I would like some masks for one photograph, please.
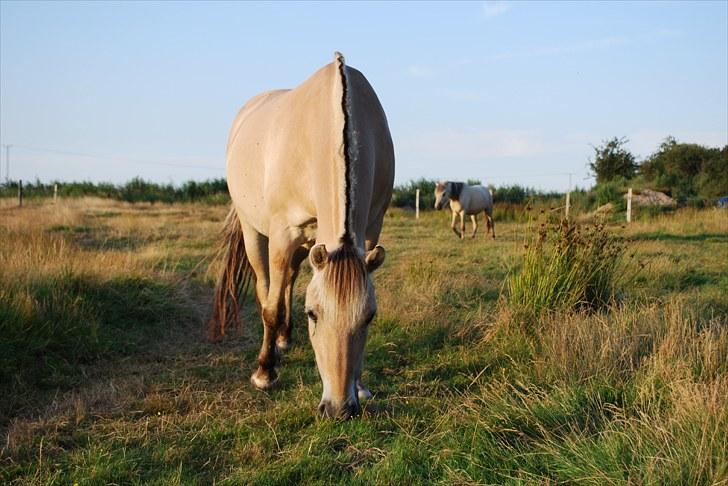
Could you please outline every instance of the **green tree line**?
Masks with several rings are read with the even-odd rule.
[[[628,139],[616,137],[603,141],[601,145],[594,147],[594,156],[589,165],[597,183],[595,190],[619,192],[621,186],[629,185],[638,189],[649,188],[663,192],[673,197],[680,203],[710,203],[723,196],[728,195],[728,144],[722,148],[710,147],[692,143],[680,143],[674,137],[668,136],[655,151],[638,164],[635,157],[626,147]]]
[[[598,184],[589,190],[578,189],[572,191],[571,202],[574,209],[589,210],[609,202],[624,205],[623,196],[628,186],[638,190],[648,188],[664,192],[676,199],[678,203],[700,206],[711,205],[720,197],[728,195],[728,144],[722,148],[713,148],[691,143],[680,143],[673,137],[667,137],[656,151],[640,162],[626,147],[628,139],[613,137],[594,147],[594,156],[589,162],[589,166]],[[201,202],[213,204],[227,204],[230,200],[225,179],[221,178],[202,181],[189,181],[179,185],[154,183],[137,177],[124,184],[81,182],[56,182],[44,183],[38,180],[24,183],[24,194],[26,198],[52,197],[55,183],[60,197],[76,197],[89,196],[109,198],[131,202]],[[523,205],[530,203],[558,206],[564,196],[563,192],[543,191],[515,184],[491,188],[496,203],[500,205]],[[434,205],[435,180],[422,178],[394,186],[391,206],[415,208],[416,190],[420,189],[420,210],[430,210]],[[14,197],[17,193],[17,181],[0,185],[0,197]],[[479,180],[470,179],[467,184],[480,184]]]
[[[38,180],[23,183],[23,194],[27,199],[53,197],[54,187],[57,183],[59,197],[80,197],[89,196],[115,199],[130,202],[162,202],[166,203],[181,202],[202,202],[214,204],[222,204],[230,201],[226,180],[222,178],[200,181],[188,181],[178,186],[171,184],[163,184],[146,181],[140,178],[135,178],[124,184],[116,185],[111,183],[77,182],[56,182],[44,183]],[[0,197],[13,197],[17,194],[18,184],[15,180],[0,186]]]

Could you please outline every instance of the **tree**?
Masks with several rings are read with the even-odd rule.
[[[728,145],[722,149],[702,146],[697,144],[677,142],[674,137],[667,137],[660,145],[657,151],[645,160],[640,167],[640,174],[648,181],[657,187],[672,193],[673,197],[689,197],[716,198],[728,193]]]
[[[619,138],[615,137],[608,140],[604,140],[600,146],[594,147],[595,153],[594,161],[590,161],[589,166],[596,178],[597,184],[601,183],[608,182],[618,177],[622,177],[626,179],[632,179],[636,173],[637,167],[634,155],[623,147],[629,142],[626,137]]]

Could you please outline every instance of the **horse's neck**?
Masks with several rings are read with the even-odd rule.
[[[321,201],[318,206],[317,223],[318,228],[316,242],[325,244],[327,248],[337,248],[344,239],[350,239],[355,246],[363,248],[366,236],[365,231],[369,216],[369,209],[372,197],[370,186],[371,173],[364,171],[360,172],[353,169],[350,179],[346,179],[342,182],[337,180],[326,188],[326,194],[321,194]]]
[[[450,206],[453,211],[458,213],[463,210],[463,207],[460,201],[461,200],[455,200],[451,199],[450,202]]]

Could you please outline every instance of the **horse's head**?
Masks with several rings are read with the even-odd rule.
[[[379,246],[364,254],[351,244],[345,244],[330,254],[322,243],[311,248],[309,259],[313,269],[313,276],[307,290],[305,307],[308,318],[309,335],[315,354],[317,366],[323,383],[323,392],[319,410],[324,416],[348,418],[361,412],[356,382],[360,377],[368,326],[374,317],[377,309],[375,294],[370,274],[383,263],[385,255],[383,247]]]
[[[448,204],[449,200],[449,196],[447,184],[448,183],[438,182],[435,188],[435,203],[434,205],[435,209],[440,210],[444,208]]]

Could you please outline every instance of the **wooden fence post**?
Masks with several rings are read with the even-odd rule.
[[[570,202],[570,191],[566,193],[565,215],[565,217],[568,221],[569,218]]]
[[[19,180],[18,189],[18,197],[19,207],[22,207],[23,205],[23,185],[22,180]]]
[[[416,189],[416,219],[419,219],[420,198],[420,189]]]
[[[630,223],[631,221],[632,198],[632,190],[631,186],[628,190],[627,197],[627,206],[626,219],[627,223]]]
[[[56,183],[55,182],[54,187],[53,199],[54,205],[57,201],[58,185],[57,183]]]

